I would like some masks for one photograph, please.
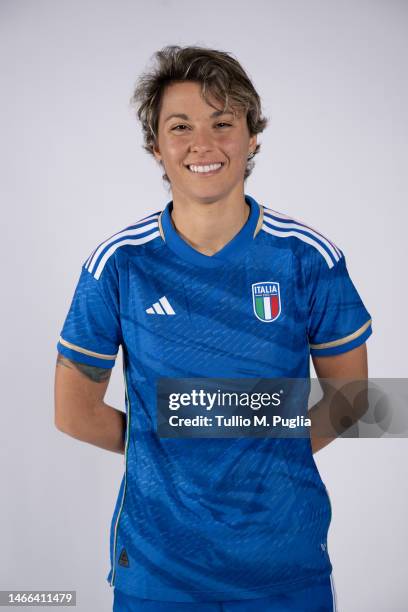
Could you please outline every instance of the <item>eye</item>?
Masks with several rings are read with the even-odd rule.
[[[171,129],[171,131],[180,131],[178,128],[184,128],[188,127],[184,124],[178,124]],[[220,126],[232,127],[231,126],[231,124],[224,122],[219,122],[219,123],[215,125]],[[182,129],[181,131],[184,131],[186,130]]]

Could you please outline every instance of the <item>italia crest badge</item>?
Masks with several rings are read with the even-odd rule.
[[[271,322],[276,320],[279,316],[281,312],[281,304],[279,284],[278,282],[269,281],[269,282],[252,283],[252,289],[253,309],[256,316],[261,322]]]

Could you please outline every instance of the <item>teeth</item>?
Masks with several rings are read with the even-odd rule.
[[[194,165],[190,165],[189,168],[191,171],[196,172],[204,173],[212,171],[219,169],[222,165],[220,162],[216,164],[202,166]]]

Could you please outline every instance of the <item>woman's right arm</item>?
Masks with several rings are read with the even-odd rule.
[[[125,448],[126,414],[108,405],[103,401],[109,382],[112,368],[103,368],[91,366],[74,361],[58,353],[56,365],[54,394],[55,400],[55,417],[54,422],[57,429],[75,438],[113,452],[124,454]]]

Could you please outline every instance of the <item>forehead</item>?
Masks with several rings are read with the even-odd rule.
[[[172,83],[165,88],[162,96],[160,117],[161,121],[165,121],[170,114],[184,114],[192,117],[204,114],[209,117],[218,110],[218,115],[223,109],[223,104],[209,93],[207,93],[207,97],[209,104],[203,97],[201,91],[201,84],[194,82],[179,82]],[[232,113],[238,118],[243,114],[240,109],[229,106],[225,112]]]

